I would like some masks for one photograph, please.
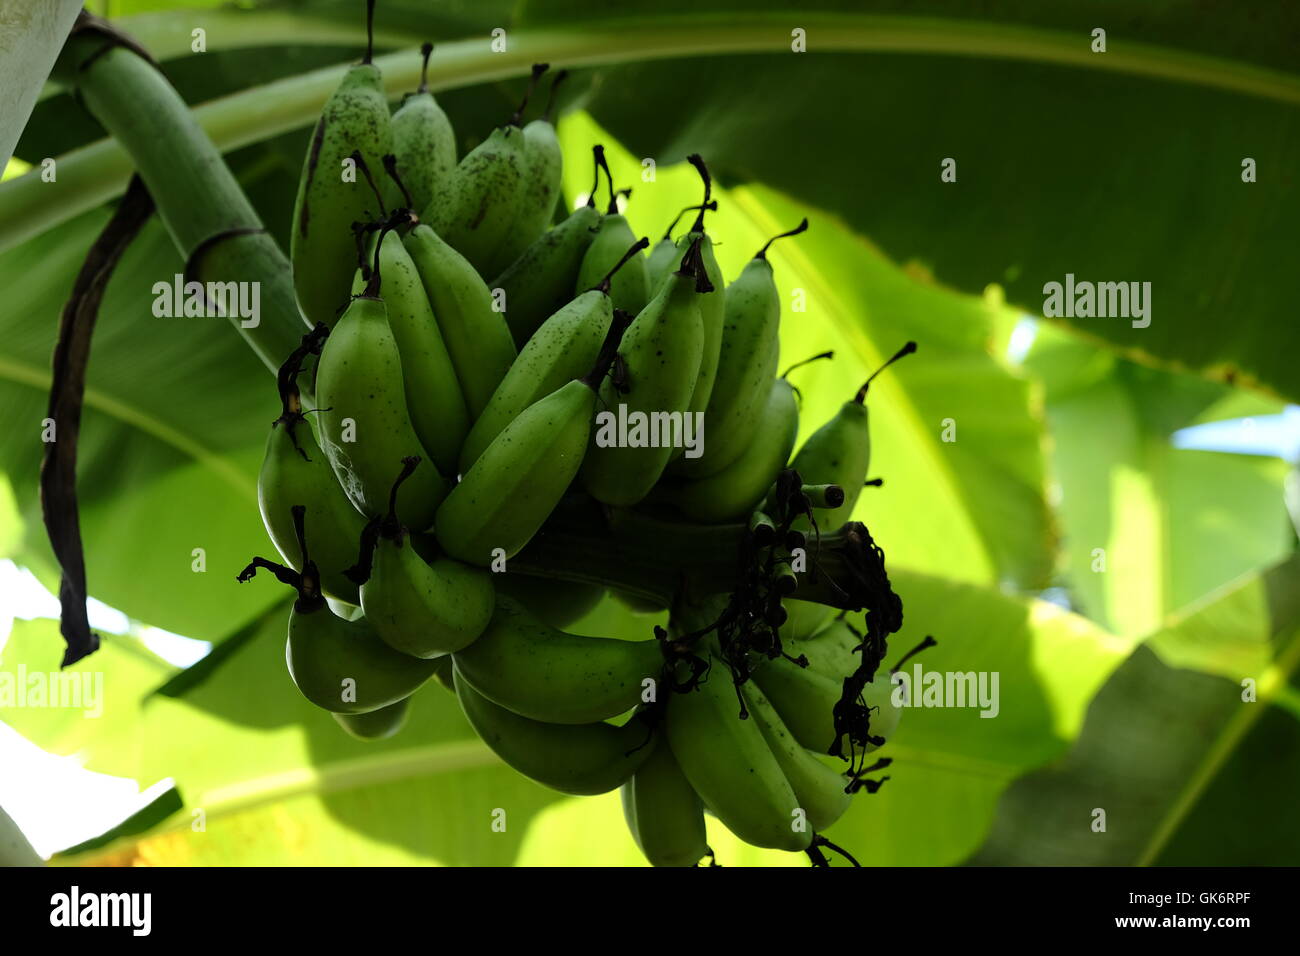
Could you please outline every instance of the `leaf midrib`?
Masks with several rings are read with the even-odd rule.
[[[598,19],[533,30],[526,27],[511,32],[507,51],[493,54],[482,37],[442,43],[429,69],[429,89],[438,92],[526,75],[534,62],[559,62],[572,69],[695,56],[790,52],[790,23],[809,27],[813,52],[901,53],[996,58],[1106,71],[1219,89],[1293,105],[1300,104],[1300,76],[1208,55],[1119,40],[1103,54],[1092,54],[1086,35],[1042,28],[885,16],[785,12],[747,15],[743,23],[726,14],[669,15],[650,19]],[[39,178],[39,168],[0,185],[0,250],[57,225],[123,192],[133,167],[115,141],[102,140],[75,149],[57,160],[64,188],[53,203]],[[194,106],[194,117],[224,153],[309,125],[349,64],[340,64],[264,84]],[[375,57],[393,98],[418,84],[420,59],[412,48]]]

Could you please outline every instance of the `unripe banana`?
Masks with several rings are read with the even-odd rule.
[[[362,740],[372,740],[385,739],[395,735],[405,724],[409,715],[409,706],[410,698],[408,697],[386,707],[364,714],[343,714],[335,713],[331,715],[349,735]]]
[[[781,641],[806,641],[819,634],[827,625],[837,612],[835,608],[818,603],[789,598],[782,600],[788,616],[786,622],[778,629]],[[789,651],[793,656],[797,656],[798,651]]]
[[[612,360],[629,317],[615,312],[596,363],[583,379],[574,379],[527,408],[494,438],[437,512],[437,538],[450,555],[470,563],[488,567],[498,557],[511,558],[529,542],[569,488],[587,452],[599,383]]]
[[[418,271],[444,343],[450,356],[471,421],[478,417],[516,357],[514,344],[502,313],[494,311],[491,293],[471,264],[426,224],[418,224],[406,235],[404,244]]]
[[[455,680],[456,691],[466,718],[479,736],[500,759],[515,770],[550,788],[572,795],[593,795],[608,792],[620,786],[636,772],[653,751],[655,740],[648,725],[637,715],[621,727],[606,723],[567,725],[545,723],[520,716],[493,703],[469,686],[457,670]]]
[[[580,377],[592,368],[611,324],[613,313],[610,284],[622,265],[637,254],[647,241],[643,239],[624,250],[624,256],[596,287],[582,293],[548,319],[527,342],[475,422],[461,450],[460,473],[466,474],[486,447],[525,409],[571,380]]]
[[[505,301],[505,316],[515,344],[522,349],[545,320],[570,301],[582,260],[594,237],[600,218],[594,205],[584,205],[530,244],[514,262],[492,282],[492,288],[502,290]]]
[[[330,611],[321,592],[317,567],[304,540],[305,508],[296,505],[293,514],[300,547],[305,556],[302,572],[256,557],[237,577],[241,583],[252,579],[260,568],[271,572],[282,582],[294,587],[298,595],[289,616],[286,659],[291,678],[305,697],[314,704],[335,713],[364,714],[389,706],[412,695],[434,672],[435,664],[399,653],[388,646],[375,634],[366,619],[344,620]]]
[[[618,264],[631,245],[636,242],[636,237],[627,219],[617,211],[617,198],[601,146],[595,148],[597,162],[604,171],[609,182],[610,198],[609,208],[597,226],[595,235],[582,260],[574,289],[575,294],[594,287]],[[645,308],[650,292],[644,256],[638,255],[616,272],[611,282],[610,293],[614,306],[635,315]]]
[[[361,606],[374,631],[393,648],[418,658],[431,658],[460,650],[475,640],[489,624],[495,605],[494,587],[489,573],[437,554],[436,548],[407,535],[391,510],[382,521],[375,523],[376,540],[363,543],[363,564],[354,570],[360,585]],[[418,468],[418,460],[408,458],[391,491],[394,499],[401,484]]]
[[[680,261],[676,243],[669,234],[665,236],[652,247],[646,258],[646,269],[648,288],[658,290]]]
[[[721,344],[716,374],[705,416],[709,439],[700,458],[681,458],[673,465],[673,472],[692,479],[717,473],[735,461],[749,446],[758,429],[769,388],[779,361],[780,298],[766,253],[774,239],[800,234],[807,226],[806,218],[797,228],[772,239],[755,255],[726,290]]]
[[[694,866],[709,852],[702,802],[679,767],[670,747],[662,739],[639,770],[621,789],[623,811],[630,831],[648,861],[656,867],[679,867]]]
[[[386,234],[380,250],[380,263],[383,274],[383,294],[388,322],[400,355],[406,405],[415,433],[440,472],[445,475],[456,475],[459,453],[470,427],[469,414],[457,378],[455,368],[429,302],[420,274],[399,236],[391,232]],[[364,292],[365,279],[358,275],[354,282],[354,294]]]
[[[545,114],[523,127],[525,161],[523,187],[515,220],[502,245],[498,259],[504,269],[514,262],[547,228],[554,218],[556,205],[561,193],[563,162],[562,152],[551,118],[557,88],[567,76],[567,71],[561,71],[552,82],[550,98]]]
[[[380,261],[378,257],[365,294],[354,299],[327,340],[318,365],[315,394],[321,410],[321,442],[342,487],[355,506],[371,519],[386,513],[394,472],[406,457],[430,458],[416,435],[407,410],[400,352],[388,323],[386,306],[380,295]],[[428,529],[447,490],[447,482],[432,465],[403,486],[396,511],[403,524],[418,531]]]
[[[556,724],[587,724],[626,713],[641,702],[646,680],[657,684],[665,662],[657,640],[631,641],[574,635],[557,630],[532,617],[520,604],[502,596],[490,624],[477,640],[455,654],[457,670],[475,689],[495,703],[525,717]]]
[[[489,137],[461,160],[446,184],[420,216],[448,243],[469,261],[480,275],[495,275],[512,262],[507,245],[526,190],[528,163],[524,136],[519,124],[528,96],[508,123],[495,129]],[[535,65],[528,93],[546,64]]]
[[[853,400],[843,404],[835,416],[807,438],[790,465],[806,484],[835,484],[842,488],[845,496],[843,504],[836,508],[812,508],[820,530],[829,530],[850,519],[863,486],[870,461],[871,444],[865,400],[870,383],[878,374],[898,359],[915,351],[917,343],[909,342],[867,379]],[[808,530],[810,526],[806,518],[799,518],[792,526],[800,530]]]
[[[296,379],[304,356],[319,351],[326,328],[320,324],[280,369],[279,380],[283,414],[272,424],[258,480],[258,504],[266,530],[284,561],[298,571],[302,570],[302,557],[293,525],[291,507],[302,504],[312,516],[314,545],[322,577],[321,588],[329,596],[355,605],[359,600],[357,586],[342,573],[351,562],[364,519],[342,491],[302,412]]]
[[[714,656],[708,677],[692,691],[674,695],[668,704],[666,722],[668,741],[684,775],[712,813],[742,840],[756,846],[795,851],[806,849],[811,843],[811,831],[796,829],[799,803],[776,758],[755,721],[740,719],[740,704],[727,666]]]
[[[406,96],[401,105],[392,115],[391,126],[393,151],[401,181],[409,192],[414,210],[426,209],[440,190],[446,187],[457,164],[457,153],[454,130],[448,117],[427,87],[427,69],[433,45],[425,42],[421,49],[423,60],[420,83],[416,92]],[[390,205],[395,207],[405,202],[394,184],[389,183]]]
[[[704,216],[710,206],[711,178],[701,157],[696,153],[687,158],[701,175],[705,186],[704,200],[692,230],[678,241],[677,250],[685,256],[694,244],[698,244],[698,253],[708,280],[708,290],[701,289],[700,309],[703,334],[701,361],[689,408],[690,412],[704,412],[708,406],[713,391],[719,358],[725,318],[725,306],[724,279],[713,252],[713,244],[704,227]],[[674,459],[685,460],[679,450]]]
[[[671,236],[681,218],[687,212],[705,209],[716,210],[717,206],[716,201],[700,205],[687,206],[678,213],[659,242],[652,247],[646,259],[646,271],[650,290],[657,291],[680,262],[681,254],[678,250],[677,242]]]
[[[835,823],[849,809],[853,795],[845,790],[849,779],[826,764],[796,741],[772,705],[755,684],[751,681],[744,686],[743,691],[750,717],[761,731],[814,830],[823,831]]]
[[[345,161],[358,152],[371,169],[380,170],[381,158],[392,151],[389,109],[379,69],[372,62],[372,46],[369,42],[364,60],[348,70],[340,84],[325,103],[308,146],[295,203],[290,238],[290,255],[298,303],[310,322],[333,325],[347,304],[357,254],[351,224],[373,220],[383,213],[367,185],[359,180],[344,182]],[[373,0],[369,4],[368,33],[373,17]]]
[[[762,500],[788,459],[797,435],[798,411],[793,389],[783,377],[771,381],[765,407],[762,411],[759,425],[748,448],[734,461],[720,472],[697,480],[666,483],[662,489],[663,497],[674,504],[687,516],[701,522],[718,523],[746,518]]]
[[[637,239],[625,217],[614,212],[604,215],[585,254],[578,272],[575,288],[576,293],[591,288],[605,275]],[[644,308],[648,299],[648,283],[645,276],[645,261],[643,256],[638,255],[614,276],[610,291],[614,306],[635,315]]]
[[[801,745],[818,754],[828,754],[836,739],[833,710],[840,700],[843,688],[842,679],[829,676],[811,668],[803,668],[783,658],[763,662],[755,671],[753,678],[781,716],[793,736]],[[892,686],[886,673],[879,671],[862,695],[869,707],[878,708],[871,712],[871,734],[887,739],[894,731],[901,715],[901,709],[893,706],[891,699]],[[863,749],[869,753],[879,747],[869,744]]]
[[[613,410],[625,403],[629,420],[638,415],[650,416],[686,412],[697,377],[704,342],[696,289],[708,288],[697,248],[693,246],[683,263],[629,327],[620,350],[627,381],[618,385],[609,380],[600,388],[604,409]],[[675,449],[665,446],[620,447],[618,443],[603,440],[597,431],[582,470],[582,482],[593,498],[610,505],[632,505],[642,500],[657,483]]]
[[[598,605],[606,593],[603,587],[592,584],[534,577],[520,574],[500,573],[493,579],[498,593],[506,595],[521,604],[535,617],[552,627],[563,629],[584,617]]]

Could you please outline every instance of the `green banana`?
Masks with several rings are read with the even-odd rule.
[[[806,849],[811,843],[811,831],[795,829],[799,803],[776,758],[755,721],[740,718],[740,705],[727,664],[712,656],[708,676],[695,690],[675,695],[668,701],[666,724],[668,742],[685,776],[704,803],[737,837],[752,845],[794,851]]]
[[[456,475],[460,449],[470,429],[469,414],[457,379],[454,365],[436,321],[418,269],[396,232],[388,232],[380,248],[380,262],[383,273],[383,293],[389,326],[400,355],[406,405],[414,431],[436,466],[443,475]],[[357,295],[364,291],[365,279],[359,272],[352,288]]]
[[[596,607],[606,594],[604,588],[593,584],[532,577],[519,574],[502,573],[496,576],[495,581],[498,592],[514,599],[540,620],[553,627],[563,629],[584,617]]]
[[[404,245],[417,269],[444,343],[450,356],[471,421],[478,417],[517,356],[514,343],[502,314],[494,310],[490,292],[469,261],[426,224],[418,224],[405,236]]]
[[[421,213],[420,218],[428,223],[482,275],[496,275],[515,258],[507,255],[507,245],[527,189],[528,161],[525,138],[520,125],[522,113],[536,80],[548,66],[536,64],[523,102],[506,125],[496,128],[487,139],[462,159],[446,182],[445,186]]]
[[[438,540],[450,555],[471,564],[490,566],[496,556],[513,557],[528,543],[568,490],[587,452],[599,385],[614,356],[629,317],[616,311],[595,364],[582,379],[574,379],[528,407],[494,438],[440,507],[436,516]]]
[[[829,752],[836,738],[833,710],[842,695],[842,677],[836,678],[809,667],[805,669],[783,657],[761,662],[755,671],[753,679],[772,703],[793,736],[802,746],[820,755]],[[892,687],[887,673],[879,672],[862,694],[867,705],[874,708],[871,715],[871,734],[888,738],[896,728],[902,711],[892,705],[891,696]],[[875,746],[866,746],[866,753],[879,748]]]
[[[583,205],[537,239],[502,273],[492,283],[493,289],[501,289],[504,295],[506,320],[516,345],[522,349],[545,319],[570,300],[582,260],[593,239],[600,217],[594,205]]]
[[[670,225],[661,239],[652,248],[646,258],[646,269],[649,289],[658,290],[680,260],[681,255],[678,251],[677,242],[672,238],[672,234],[683,215],[690,211],[698,211],[704,208],[716,211],[717,205],[715,200],[703,206],[695,205],[686,207],[679,212]]]
[[[580,294],[548,319],[527,342],[475,422],[461,449],[460,472],[464,475],[502,430],[529,406],[590,369],[596,359],[613,317],[613,305],[609,287],[621,266],[646,246],[648,240],[642,239],[634,244],[594,288]]]
[[[833,417],[805,440],[789,466],[798,472],[804,484],[834,484],[841,487],[845,496],[843,504],[836,508],[811,508],[819,529],[831,529],[850,519],[864,483],[869,465],[871,447],[865,398],[871,381],[894,362],[916,350],[916,343],[910,341],[870,376],[852,400],[845,402]],[[792,526],[799,530],[809,530],[811,526],[806,517],[800,517]]]
[[[746,518],[764,498],[779,472],[784,468],[795,443],[798,424],[798,410],[793,389],[783,377],[771,381],[765,405],[759,419],[759,425],[749,445],[739,457],[720,472],[697,480],[665,483],[661,494],[691,519],[708,523],[718,523]]]
[[[320,590],[319,575],[304,536],[305,508],[295,505],[293,513],[300,548],[305,556],[302,573],[257,557],[237,576],[241,583],[251,580],[259,569],[270,571],[277,579],[295,588],[299,594],[289,615],[286,654],[290,676],[302,694],[315,705],[335,713],[362,714],[385,708],[413,694],[434,672],[434,663],[398,653],[382,641],[364,618],[347,621],[330,612]]]
[[[785,598],[782,603],[787,613],[787,621],[779,628],[779,636],[782,641],[805,641],[820,633],[837,612],[835,608],[822,604],[790,598]]]
[[[562,152],[551,117],[557,89],[567,76],[567,71],[561,71],[552,82],[550,98],[544,115],[523,127],[525,161],[524,186],[513,225],[503,241],[498,260],[503,268],[509,266],[536,240],[541,236],[553,219],[562,184]]]
[[[766,252],[774,240],[802,233],[808,227],[806,218],[797,228],[772,238],[746,265],[739,276],[726,288],[722,339],[714,385],[705,414],[709,438],[699,459],[682,458],[674,464],[673,472],[687,477],[698,478],[718,473],[739,458],[749,446],[759,427],[765,402],[779,359],[780,300]]]
[[[709,852],[702,802],[679,767],[670,747],[661,740],[642,766],[620,790],[625,818],[630,831],[642,852],[653,866],[670,867],[694,866]]]
[[[777,712],[752,680],[743,686],[743,693],[750,716],[762,733],[814,830],[822,831],[834,824],[848,809],[852,801],[852,794],[846,791],[847,778],[826,764],[795,740]]]
[[[401,179],[410,195],[410,207],[415,210],[426,209],[441,189],[445,187],[457,165],[457,151],[453,127],[446,114],[428,89],[427,76],[429,60],[434,46],[426,41],[421,48],[423,62],[419,87],[415,92],[407,95],[391,118],[392,150]],[[390,183],[390,204],[396,206],[406,198]]]
[[[364,620],[349,622],[336,617],[323,605],[315,611],[303,613],[295,606],[289,622],[286,658],[291,677],[305,697],[318,706],[336,713],[367,713],[398,702],[418,689],[433,673],[430,663],[396,652],[380,640]]]
[[[381,296],[381,262],[378,255],[364,294],[354,299],[327,340],[317,368],[316,399],[321,406],[321,443],[341,484],[354,505],[370,518],[385,514],[393,475],[405,456],[430,457],[414,431],[407,409],[400,353],[387,319],[387,308]],[[423,531],[431,525],[437,508],[447,493],[447,482],[433,466],[405,485],[397,509],[404,526]]]
[[[710,288],[698,290],[704,293],[699,303],[703,333],[701,360],[688,411],[693,412],[704,412],[709,405],[718,366],[725,319],[725,306],[724,279],[713,252],[713,244],[704,227],[704,217],[711,204],[711,178],[700,154],[691,154],[688,159],[701,175],[705,189],[704,200],[690,232],[677,241],[677,250],[684,255],[696,244]],[[679,453],[672,456],[678,460],[687,460]]]
[[[409,715],[409,697],[385,707],[363,714],[345,714],[335,713],[331,715],[349,735],[362,740],[372,740],[385,739],[395,735],[405,724]]]
[[[369,0],[367,21],[368,43],[364,60],[350,68],[324,105],[307,150],[294,207],[290,241],[290,256],[299,306],[310,322],[332,325],[348,302],[351,280],[355,267],[355,246],[351,224],[370,221],[383,213],[363,182],[342,180],[346,162],[357,152],[372,169],[380,169],[381,157],[393,151],[388,104],[379,69],[372,63],[372,28],[374,0]]]
[[[480,635],[491,620],[495,604],[494,587],[489,573],[437,554],[435,548],[407,535],[391,509],[382,521],[374,522],[374,537],[363,544],[363,564],[353,571],[360,584],[361,609],[377,634],[394,649],[419,658],[431,658],[462,649]],[[399,486],[417,469],[419,459],[407,459],[392,489],[390,502],[396,498]]]
[[[704,338],[697,293],[709,288],[696,243],[683,259],[681,266],[627,329],[620,350],[625,376],[622,382],[607,381],[601,388],[601,398],[607,410],[619,409],[621,419],[625,404],[628,421],[643,415],[648,422],[678,412],[686,425],[685,416],[698,374]],[[642,500],[657,483],[675,449],[665,444],[620,447],[601,427],[596,432],[581,473],[583,484],[594,498],[609,505],[632,505]]]
[[[574,292],[578,293],[595,286],[610,273],[636,239],[628,220],[617,211],[617,198],[601,146],[596,146],[597,164],[604,170],[609,181],[610,203],[606,214],[601,218],[593,239],[584,255],[578,272]],[[644,256],[639,255],[618,270],[611,283],[610,293],[614,306],[635,315],[645,307],[649,297],[649,287]]]
[[[293,527],[291,511],[292,505],[305,505],[313,523],[316,553],[323,567],[321,587],[329,596],[355,605],[360,600],[356,585],[341,572],[349,565],[364,520],[342,491],[302,412],[296,379],[305,356],[319,352],[327,328],[322,324],[304,337],[303,343],[281,367],[278,375],[283,414],[272,424],[258,478],[258,504],[266,530],[283,559],[296,570],[302,571],[301,553]]]
[[[611,718],[630,710],[640,703],[646,679],[657,683],[665,664],[658,640],[630,641],[573,635],[555,629],[534,618],[521,605],[502,596],[489,626],[473,643],[455,653],[456,668],[472,687],[495,703],[525,717],[554,724],[583,724]]]
[[[648,725],[637,715],[621,727],[602,722],[572,725],[549,724],[523,717],[493,703],[473,689],[456,667],[455,688],[466,718],[479,736],[500,759],[515,770],[550,788],[572,795],[595,795],[615,790],[635,773],[653,751],[655,740]]]

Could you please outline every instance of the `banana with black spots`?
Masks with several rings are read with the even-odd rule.
[[[499,290],[504,298],[506,320],[517,347],[522,349],[546,319],[571,300],[583,258],[593,239],[601,218],[593,199],[599,182],[600,166],[595,166],[595,181],[587,202],[535,240],[499,275],[490,284],[493,290]]]
[[[438,234],[470,262],[480,275],[495,275],[514,260],[508,254],[508,245],[527,187],[529,166],[525,136],[520,126],[523,111],[536,80],[546,68],[546,64],[536,64],[528,92],[519,108],[506,124],[493,130],[489,137],[461,160],[441,190],[420,214],[420,218],[431,225]]]
[[[430,458],[415,432],[407,408],[400,352],[388,321],[387,308],[381,294],[381,260],[378,254],[365,292],[353,300],[327,340],[319,361],[316,379],[316,400],[320,406],[321,442],[340,484],[355,506],[369,518],[385,515],[394,473],[405,457]],[[432,466],[404,485],[396,510],[403,524],[415,530],[427,530],[449,488],[446,479]]]
[[[525,409],[571,380],[580,377],[592,367],[612,322],[614,307],[609,285],[622,265],[644,248],[648,240],[642,239],[631,247],[597,286],[580,294],[549,318],[528,340],[474,424],[461,449],[460,472],[466,474],[488,445]]]
[[[676,271],[630,325],[618,353],[622,360],[623,381],[605,381],[600,393],[604,409],[613,411],[626,404],[627,418],[678,415],[684,426],[701,361],[704,337],[698,294],[710,288],[699,257],[698,246],[693,245]],[[658,481],[675,450],[661,439],[658,445],[624,446],[602,428],[593,434],[593,442],[581,471],[583,485],[594,498],[612,506],[631,505],[643,500]]]
[[[407,95],[391,119],[392,149],[401,181],[410,195],[412,208],[416,211],[426,209],[441,189],[446,187],[457,164],[457,151],[454,130],[449,118],[428,89],[427,72],[433,44],[426,42],[421,47],[423,62],[419,87],[415,92]],[[404,197],[391,182],[389,188],[390,204],[395,207],[404,201]]]
[[[504,239],[497,260],[504,268],[515,261],[531,244],[541,236],[553,220],[557,202],[561,193],[563,158],[552,117],[557,89],[567,76],[567,71],[561,71],[552,82],[550,97],[544,116],[523,126],[524,148],[524,165],[523,188],[514,222]]]
[[[774,240],[799,234],[808,228],[806,218],[799,226],[768,241],[726,289],[720,349],[714,384],[704,416],[709,437],[699,458],[680,458],[673,466],[674,473],[690,478],[699,478],[718,473],[738,459],[751,444],[763,418],[764,403],[779,362],[780,299],[766,252]]]
[[[626,218],[618,212],[617,198],[602,147],[595,147],[597,162],[605,172],[609,184],[610,200],[606,214],[601,218],[592,241],[586,251],[577,275],[574,291],[578,293],[595,286],[610,273],[637,238]],[[610,293],[615,307],[636,315],[646,306],[650,292],[644,256],[638,255],[616,272],[611,282]]]
[[[294,207],[290,239],[290,257],[298,302],[308,321],[332,326],[348,303],[352,277],[356,264],[356,247],[351,224],[371,221],[383,214],[366,183],[353,176],[351,181],[343,181],[346,164],[358,152],[369,169],[380,170],[383,156],[392,152],[392,136],[388,103],[379,69],[372,62],[374,0],[369,0],[367,21],[368,45],[363,61],[349,68],[339,86],[326,101],[309,142]]]

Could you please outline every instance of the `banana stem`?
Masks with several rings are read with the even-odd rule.
[[[510,570],[534,577],[592,584],[672,607],[682,595],[692,600],[732,591],[741,575],[743,549],[748,531],[746,523],[706,526],[664,520],[616,508],[607,516],[593,503],[566,502],[548,521],[526,549],[510,561]],[[808,570],[798,573],[794,597],[839,608],[859,608],[867,602],[860,589],[862,526],[852,521],[834,532],[822,533],[819,545],[814,539],[808,546]]]
[[[230,319],[269,369],[275,372],[309,327],[297,308],[288,260],[271,237],[216,148],[196,122],[189,108],[160,71],[135,49],[117,44],[93,28],[72,34],[62,54],[61,67],[73,71],[83,103],[129,155],[156,204],[159,215],[181,254],[187,261],[187,278],[203,281],[243,281],[259,283],[261,314],[254,326],[235,314]]]

